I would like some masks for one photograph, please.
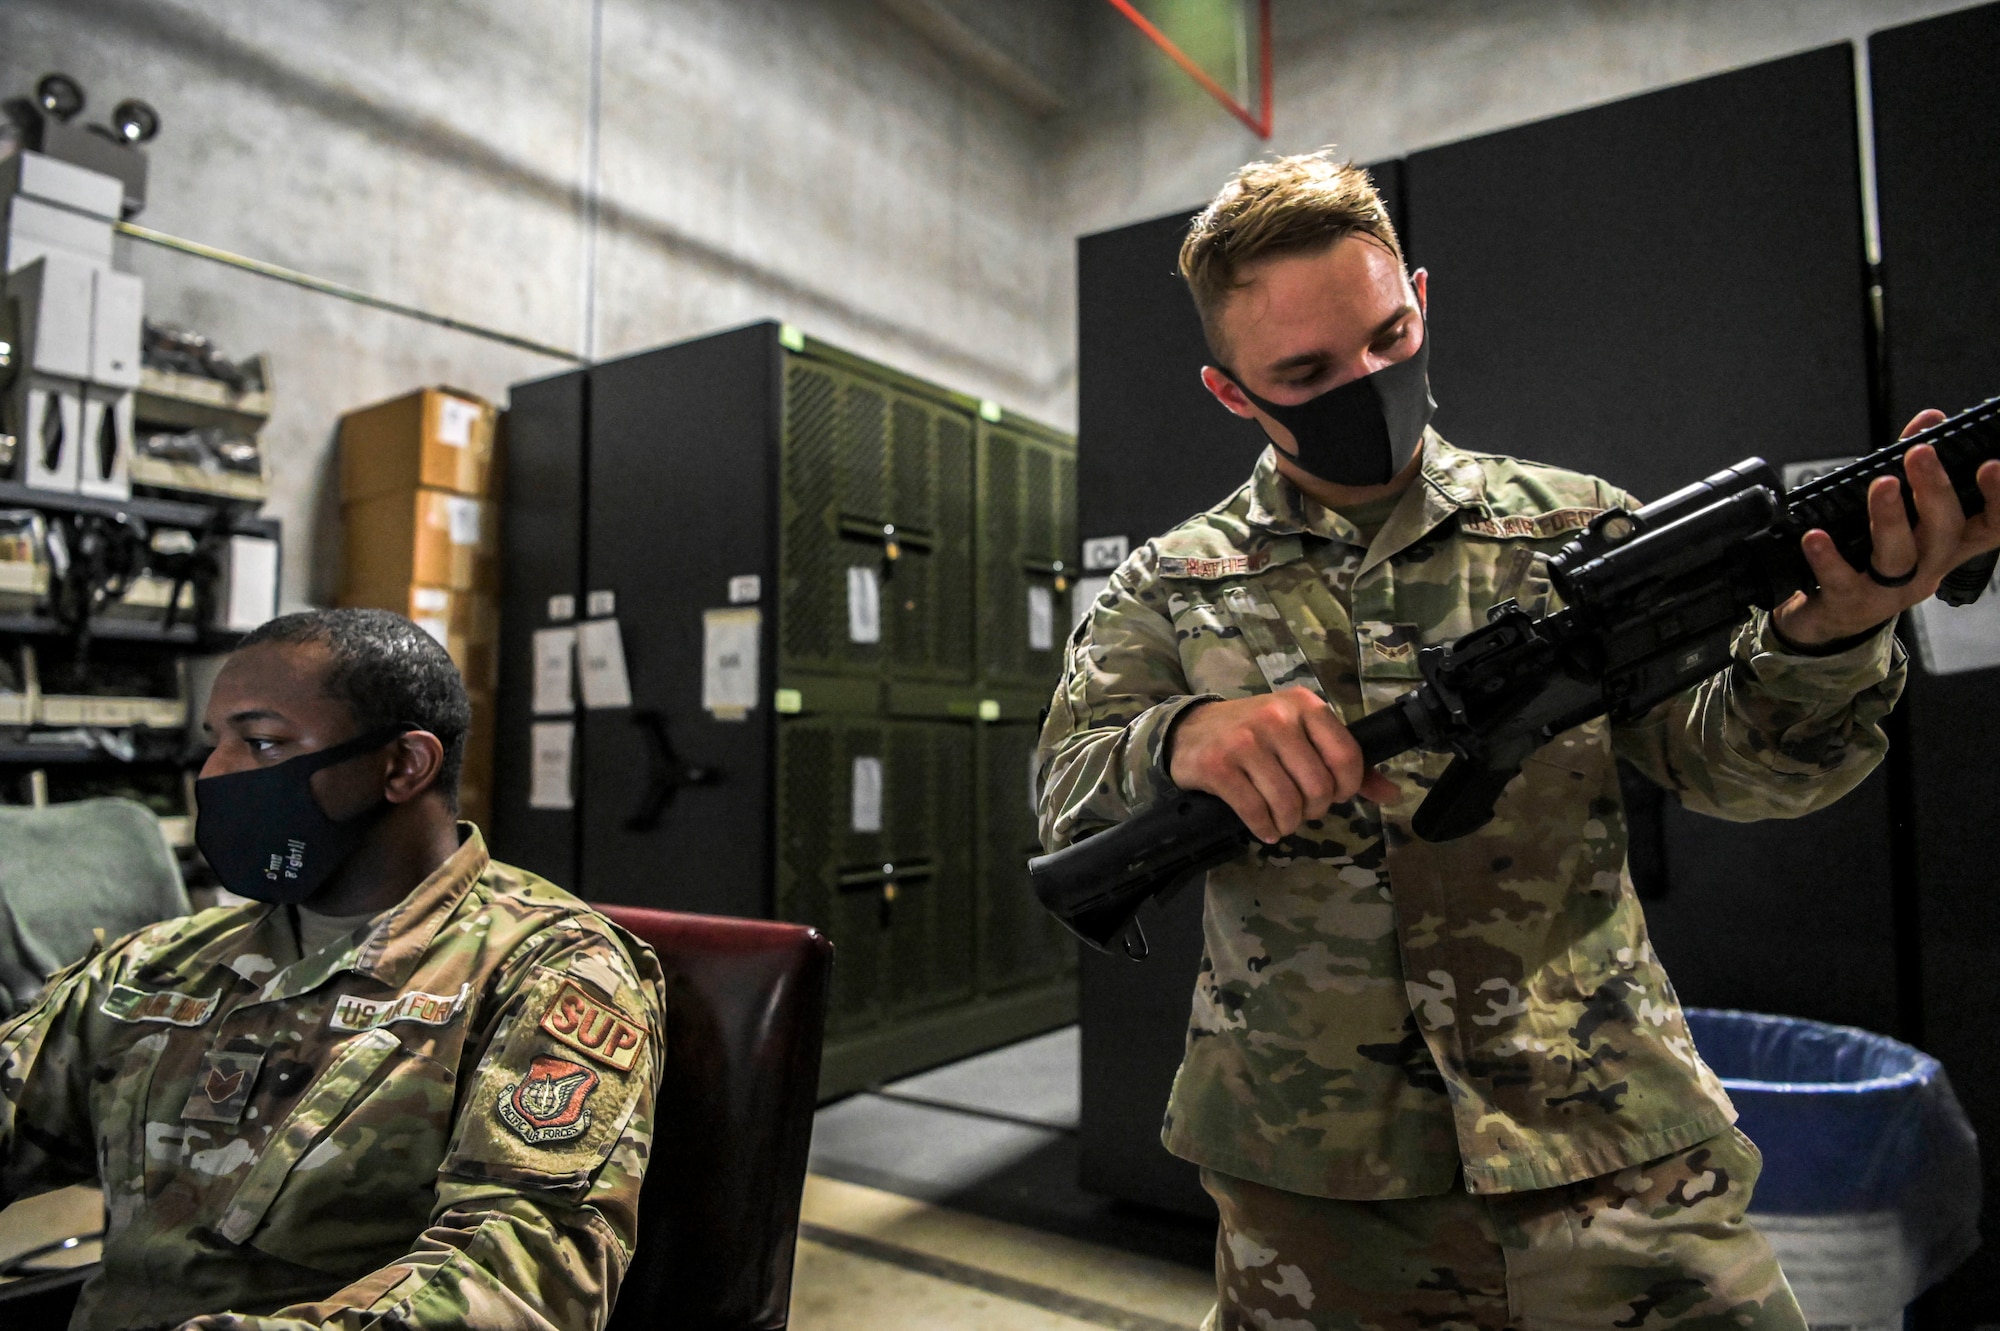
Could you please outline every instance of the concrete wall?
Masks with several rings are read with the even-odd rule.
[[[1277,0],[1277,130],[1267,145],[1229,117],[1100,0],[433,0],[418,5],[316,0],[0,0],[0,97],[24,92],[49,68],[77,76],[99,114],[126,94],[150,99],[163,115],[145,224],[584,354],[611,356],[758,318],[779,317],[861,352],[1062,425],[1074,423],[1074,237],[1199,202],[1243,159],[1337,142],[1360,159],[1389,156],[1822,44],[1958,6],[1947,0]],[[565,362],[278,284],[142,244],[121,242],[123,264],[147,278],[150,314],[202,328],[232,353],[271,352],[279,407],[267,431],[276,487],[270,510],[287,522],[285,605],[327,600],[337,579],[338,515],[329,479],[334,422],[343,410],[436,381],[503,398],[507,384],[564,368]],[[1009,63],[1062,94],[1062,111],[1003,75]],[[966,42],[984,40],[992,58],[968,58]]]
[[[1067,233],[1049,223],[1047,127],[999,91],[975,79],[873,0],[433,0],[411,5],[332,0],[8,0],[0,6],[0,96],[23,94],[50,68],[76,76],[92,98],[86,119],[135,94],[161,111],[145,225],[347,283],[384,297],[574,350],[610,356],[760,318],[784,318],[843,345],[1042,417],[1062,417],[1071,391],[1058,311],[1066,300]],[[437,381],[503,399],[508,383],[561,370],[567,363],[280,284],[140,243],[121,241],[121,264],[147,279],[149,315],[199,327],[230,353],[271,352],[278,408],[266,432],[275,481],[270,511],[286,522],[286,607],[328,600],[337,584],[338,518],[330,480],[334,427],[341,411]],[[594,130],[599,197],[588,199]]]

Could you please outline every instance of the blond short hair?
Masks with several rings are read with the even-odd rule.
[[[1196,304],[1211,351],[1226,363],[1228,353],[1219,335],[1218,318],[1230,295],[1245,283],[1244,269],[1257,261],[1281,255],[1318,251],[1350,235],[1364,235],[1387,249],[1401,266],[1404,257],[1386,206],[1367,172],[1328,149],[1249,163],[1239,169],[1191,224],[1180,251],[1178,266]]]

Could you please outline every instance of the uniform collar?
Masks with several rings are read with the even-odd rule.
[[[491,863],[479,830],[469,823],[459,823],[460,847],[377,922],[368,933],[352,947],[331,950],[293,964],[288,972],[274,958],[292,955],[295,937],[284,906],[256,906],[257,916],[247,929],[230,931],[192,957],[186,973],[196,974],[207,966],[220,965],[265,988],[257,1001],[287,998],[313,989],[337,973],[350,970],[396,988],[405,983],[429,949],[436,935]],[[271,961],[275,970],[263,970],[258,961]]]
[[[1422,539],[1462,509],[1487,510],[1483,470],[1473,458],[1449,444],[1433,430],[1426,429],[1420,472],[1368,549],[1360,569],[1363,573]],[[1276,469],[1275,448],[1266,446],[1250,482],[1246,521],[1274,535],[1312,534],[1359,546],[1360,534],[1346,519],[1303,494]]]

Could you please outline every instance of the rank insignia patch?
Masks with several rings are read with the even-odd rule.
[[[597,1074],[582,1064],[549,1055],[534,1057],[526,1074],[518,1084],[508,1086],[498,1102],[499,1117],[523,1140],[531,1144],[570,1140],[587,1131],[593,1118],[584,1103],[600,1081]]]
[[[613,1006],[591,996],[574,982],[565,981],[555,1000],[540,1020],[540,1029],[562,1043],[593,1059],[620,1071],[630,1071],[636,1060],[647,1029],[631,1021]]]
[[[213,1049],[205,1054],[197,1070],[193,1086],[182,1111],[182,1121],[236,1124],[241,1121],[266,1053],[263,1049],[245,1044],[223,1049]]]

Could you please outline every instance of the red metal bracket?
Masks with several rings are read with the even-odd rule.
[[[1272,69],[1272,41],[1270,0],[1258,0],[1259,111],[1254,113],[1235,98],[1206,71],[1136,9],[1131,0],[1108,0],[1111,4],[1205,90],[1262,139],[1271,138],[1273,115]]]

